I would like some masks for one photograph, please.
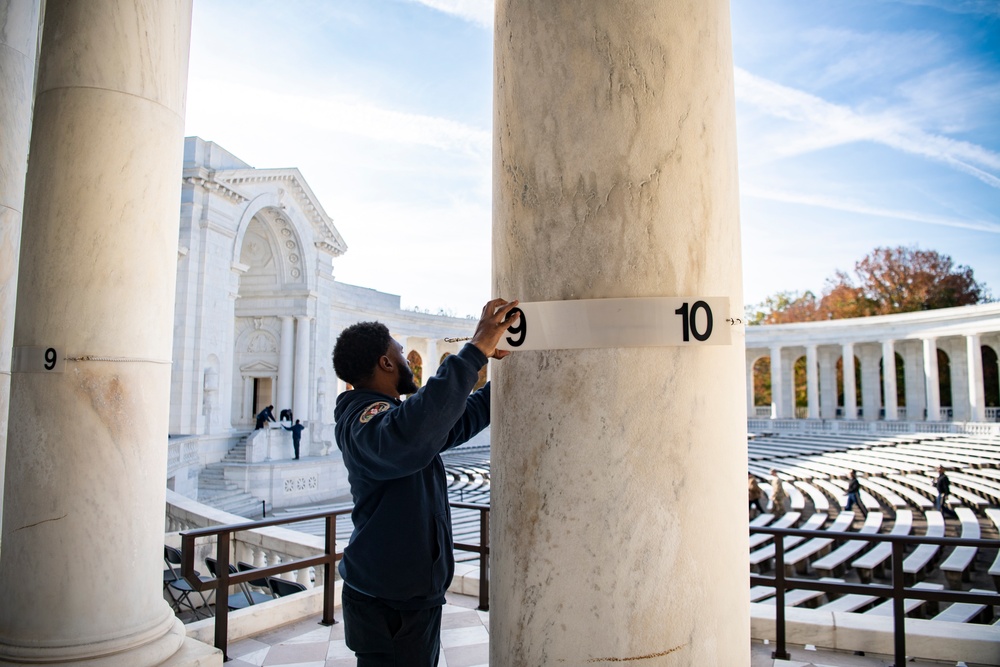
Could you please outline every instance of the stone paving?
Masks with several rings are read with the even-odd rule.
[[[354,667],[356,661],[344,641],[339,607],[336,616],[338,624],[331,627],[319,626],[319,617],[307,619],[230,645],[228,667]],[[449,594],[442,621],[442,649],[439,667],[487,667],[489,654],[489,613],[476,611],[477,600],[473,597]],[[751,667],[890,667],[893,663],[890,656],[859,656],[846,653],[810,650],[806,647],[789,647],[791,660],[777,660],[770,657],[774,647],[755,640],[751,646]],[[956,664],[930,661],[908,661],[906,667],[937,667]]]

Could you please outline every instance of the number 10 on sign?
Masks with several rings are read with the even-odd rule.
[[[646,297],[521,303],[515,311],[519,316],[518,321],[510,326],[497,347],[508,350],[576,349],[591,348],[723,345],[731,344],[729,297]]]

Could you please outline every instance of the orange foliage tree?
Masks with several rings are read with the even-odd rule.
[[[750,324],[775,324],[859,317],[961,306],[991,300],[987,286],[976,281],[971,268],[954,264],[951,257],[931,250],[900,246],[895,248],[877,248],[855,264],[853,276],[841,270],[827,280],[822,297],[818,299],[812,292],[781,292],[759,304],[747,306],[747,319]]]

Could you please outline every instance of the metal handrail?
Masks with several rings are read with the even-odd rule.
[[[343,508],[336,510],[297,515],[285,518],[265,520],[203,528],[182,532],[182,559],[181,574],[190,585],[200,591],[214,589],[216,605],[215,624],[215,647],[222,651],[224,660],[228,660],[227,651],[228,625],[228,590],[230,586],[309,567],[324,566],[323,581],[324,587],[322,625],[336,624],[334,617],[334,564],[344,555],[336,550],[336,517],[351,512],[353,508]],[[232,534],[266,527],[282,525],[316,519],[325,519],[324,554],[238,573],[229,573],[230,558],[229,551]],[[216,556],[217,566],[217,577],[203,580],[194,572],[195,539],[214,536],[217,540]]]
[[[471,552],[479,554],[479,604],[478,609],[482,611],[489,611],[489,556],[490,552],[489,535],[489,518],[490,506],[471,503],[453,502],[449,505],[453,508],[479,510],[480,514],[480,545],[454,543],[454,549]]]
[[[1000,606],[1000,594],[989,595],[958,591],[935,591],[906,587],[903,569],[904,551],[906,545],[932,544],[957,546],[997,548],[1000,544],[997,540],[901,535],[762,527],[750,526],[750,532],[783,536],[815,537],[873,542],[891,542],[892,573],[890,586],[871,584],[865,585],[819,581],[785,576],[784,551],[784,539],[775,539],[774,576],[750,575],[750,585],[773,585],[776,593],[775,606],[776,648],[772,655],[775,659],[791,659],[786,649],[784,591],[791,588],[848,594],[862,594],[893,599],[894,653],[895,667],[906,666],[904,599],[909,598],[931,601],[960,602]]]
[[[228,587],[258,579],[308,567],[324,565],[324,595],[322,625],[335,625],[334,606],[333,566],[344,554],[336,550],[336,517],[351,513],[352,507],[335,510],[271,519],[203,528],[182,532],[182,556],[181,575],[198,591],[214,589],[216,604],[214,644],[223,652],[224,660],[227,660],[228,626]],[[262,528],[306,521],[325,518],[324,554],[238,573],[229,573],[229,548],[232,534]],[[480,545],[454,543],[454,549],[476,553],[480,556],[479,610],[489,611],[489,506],[471,503],[451,502],[452,508],[478,510],[480,514]],[[218,564],[216,577],[202,580],[194,571],[195,540],[203,537],[217,538],[216,559]]]

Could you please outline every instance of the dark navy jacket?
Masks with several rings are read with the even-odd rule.
[[[465,442],[490,423],[490,385],[469,396],[487,359],[475,346],[467,343],[459,353],[446,357],[436,375],[403,403],[371,390],[356,389],[343,392],[337,398],[335,436],[347,469],[354,505],[352,514],[354,529],[339,569],[344,581],[357,591],[379,598],[396,609],[421,609],[441,605],[454,573],[453,543],[445,471],[440,452]]]

